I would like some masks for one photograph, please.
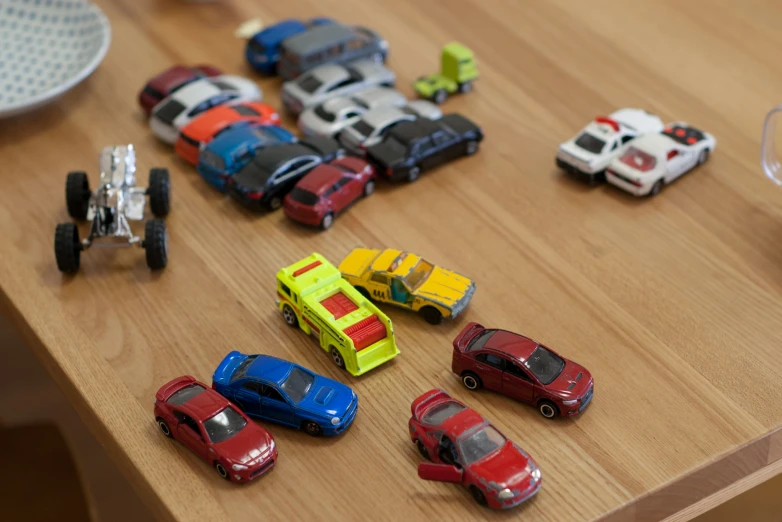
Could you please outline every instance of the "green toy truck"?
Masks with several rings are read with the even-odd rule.
[[[441,72],[420,78],[414,82],[414,88],[421,98],[429,99],[438,104],[444,103],[448,96],[456,92],[465,93],[472,91],[472,82],[478,78],[477,64],[472,51],[461,43],[453,42],[443,48],[441,56]]]

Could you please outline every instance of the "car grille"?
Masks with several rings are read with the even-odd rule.
[[[581,400],[581,404],[579,408],[579,412],[583,411],[589,403],[591,400],[593,396],[594,386],[592,386],[589,390],[584,396]]]
[[[250,474],[250,479],[254,478],[264,473],[274,466],[274,461],[273,459],[269,459],[269,461],[261,467]]]

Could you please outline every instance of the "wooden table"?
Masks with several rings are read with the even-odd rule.
[[[3,188],[0,192],[0,277],[4,307],[100,438],[161,518],[184,520],[313,520],[522,518],[527,522],[684,520],[779,469],[782,450],[780,390],[782,327],[782,192],[761,176],[758,163],[760,130],[765,112],[782,98],[778,23],[782,10],[768,1],[749,8],[736,1],[628,1],[364,0],[223,1],[212,5],[190,5],[174,0],[102,0],[113,30],[112,48],[94,76],[57,102],[33,114],[0,123]],[[358,204],[326,233],[299,228],[281,214],[252,216],[215,192],[150,133],[134,98],[146,78],[174,63],[212,62],[230,72],[252,75],[232,31],[246,18],[306,17],[319,14],[375,27],[391,42],[390,62],[405,93],[416,76],[437,70],[440,46],[456,38],[476,51],[482,75],[473,94],[449,99],[444,110],[461,112],[482,124],[487,136],[480,154],[423,176],[414,186],[383,184],[370,200]],[[208,381],[218,361],[231,349],[280,355],[352,385],[361,397],[361,410],[352,428],[337,439],[314,439],[297,431],[269,425],[280,449],[280,463],[271,474],[248,486],[229,485],[192,454],[158,434],[151,414],[154,391],[167,380],[186,372]],[[402,353],[396,360],[358,379],[339,373],[311,339],[285,325],[274,305],[276,269],[317,250],[337,263],[354,245],[403,247],[477,279],[479,291],[460,319],[434,328],[413,314],[388,308]],[[167,223],[171,234],[170,266],[161,274],[148,272],[141,251],[93,250],[82,256],[82,272],[72,279],[57,272],[52,249],[54,225],[67,220],[63,188],[66,170],[87,169],[95,181],[98,153],[104,145],[128,142],[138,146],[139,172],[160,164],[172,170],[175,202]],[[510,512],[492,513],[477,506],[460,486],[418,480],[415,468],[421,459],[406,434],[410,403],[420,393],[439,386],[480,411],[538,459],[546,485],[534,500]],[[554,166],[555,147],[595,116],[625,106],[642,106],[666,120],[686,120],[715,134],[719,144],[709,163],[669,187],[656,199],[635,199],[609,187],[587,188],[564,177]],[[450,371],[451,340],[469,319],[531,335],[591,369],[597,384],[594,402],[580,419],[545,421],[535,410],[493,393],[468,393]],[[262,79],[266,100],[279,107],[279,80]]]

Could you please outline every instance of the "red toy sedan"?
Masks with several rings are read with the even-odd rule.
[[[452,371],[461,377],[464,386],[473,391],[482,387],[499,392],[520,401],[535,405],[544,417],[570,416],[582,413],[593,397],[594,383],[590,372],[582,366],[560,356],[552,350],[524,336],[503,330],[486,328],[472,321],[454,339]]]
[[[195,67],[175,66],[170,68],[151,79],[147,83],[139,94],[139,104],[148,116],[153,107],[159,102],[180,88],[200,78],[217,76],[223,73],[219,69],[209,66],[204,65],[194,66]]]
[[[156,394],[154,410],[157,424],[164,435],[177,439],[214,467],[223,479],[239,482],[250,481],[271,469],[275,465],[278,455],[273,438],[266,430],[250,420],[241,410],[217,392],[189,376],[182,376],[171,381],[160,388]]]
[[[281,118],[274,108],[267,104],[260,102],[241,102],[228,105],[219,105],[205,112],[183,127],[175,144],[175,150],[178,155],[193,165],[197,165],[201,147],[208,143],[220,133],[238,125],[245,124],[274,125],[279,124]]]
[[[319,165],[298,182],[284,200],[284,210],[287,216],[298,222],[327,229],[331,227],[335,215],[345,210],[361,197],[367,197],[375,191],[375,170],[367,161],[353,157],[342,157],[325,164]]]
[[[415,400],[411,405],[412,416],[409,422],[410,437],[417,446],[423,457],[434,462],[419,464],[418,473],[422,479],[461,483],[467,488],[478,503],[497,509],[505,509],[517,506],[537,493],[542,485],[540,471],[533,459],[519,446],[507,439],[482,416],[453,398],[443,390],[430,390]]]

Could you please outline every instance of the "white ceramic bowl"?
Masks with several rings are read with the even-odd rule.
[[[97,6],[85,0],[0,0],[0,117],[7,117],[31,110],[51,101],[68,91],[92,73],[105,56],[111,39],[110,25],[106,17]]]

